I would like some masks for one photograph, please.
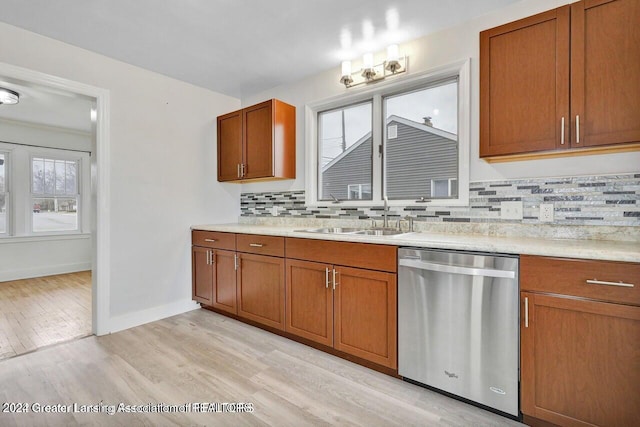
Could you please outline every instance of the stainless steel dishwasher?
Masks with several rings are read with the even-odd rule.
[[[519,306],[518,257],[514,256],[408,248],[400,248],[398,276],[398,350],[399,374],[408,379],[461,397],[515,417],[519,417]]]

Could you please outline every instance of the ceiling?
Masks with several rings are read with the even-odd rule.
[[[358,58],[366,51],[382,51],[389,43],[402,43],[457,24],[519,0],[241,0],[28,0],[0,0],[1,21],[150,70],[221,93],[240,98],[338,66],[341,60]]]
[[[0,76],[0,87],[10,89],[19,93],[20,97],[19,103],[14,105],[0,105],[0,120],[5,119],[33,124],[52,126],[85,132],[92,131],[91,110],[94,105],[94,100],[86,97],[47,87],[10,79]]]

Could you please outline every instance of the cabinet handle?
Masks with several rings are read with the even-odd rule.
[[[241,168],[240,164],[237,164],[237,177],[239,178],[241,177],[240,170],[240,166]]]
[[[563,116],[561,119],[561,145],[564,145],[565,141],[565,119]]]
[[[326,267],[326,276],[325,274],[326,280],[326,287],[328,290],[330,281],[329,278],[329,269],[330,268]]]
[[[240,171],[241,177],[244,177],[245,175],[245,166],[242,162],[240,165]]]
[[[204,239],[205,242],[210,242],[212,243],[218,241],[215,239]]]
[[[337,285],[339,285],[339,284],[336,279],[337,274],[339,274],[334,267],[333,272],[333,290],[335,290]]]
[[[594,280],[586,280],[586,284],[603,285],[611,286],[626,287],[633,288],[635,284],[621,282],[623,281],[618,282],[600,281],[596,279],[592,279]]]
[[[256,243],[250,243],[249,246],[252,247],[256,247],[260,248],[264,246],[264,244]]]
[[[580,128],[579,121],[580,123],[579,115],[576,115],[576,142],[577,144],[580,143]]]
[[[206,264],[209,265],[210,265],[209,256],[209,250],[207,250],[206,253]]]
[[[212,249],[210,252],[210,265],[213,265],[215,262],[214,257],[214,253]]]
[[[525,328],[528,328],[529,326],[529,322],[528,297],[525,297],[524,299],[525,311],[524,316],[525,314]]]
[[[238,270],[239,264],[238,259],[238,255],[236,254],[234,254],[234,269],[237,270]]]

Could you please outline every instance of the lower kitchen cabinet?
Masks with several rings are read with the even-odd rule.
[[[211,250],[208,248],[193,246],[192,249],[192,299],[203,304],[211,305],[212,301],[212,288],[213,278],[212,267],[210,263]]]
[[[334,301],[334,349],[395,369],[397,365],[397,293],[396,274],[348,267],[336,266]]]
[[[339,242],[307,241],[300,239],[287,239],[287,274],[286,331],[312,341],[332,347],[337,350],[392,369],[397,369],[397,286],[395,273],[305,260],[292,259],[288,257],[317,257],[320,261],[337,259],[342,250],[355,254],[359,259],[352,261],[356,264],[372,265],[374,260],[369,258],[367,249],[386,251],[387,259],[379,260],[378,265],[386,265],[391,262],[395,265],[396,247]],[[331,250],[332,243],[336,243],[336,250]]]
[[[242,253],[238,253],[238,285],[237,289],[238,315],[243,317],[277,329],[285,330],[285,266],[284,259],[276,257]]]
[[[307,261],[286,259],[286,324],[285,331],[315,342],[329,346],[333,346],[333,310],[334,306],[332,285],[331,281],[332,269],[331,265]]]
[[[235,248],[235,234],[194,230],[192,234],[192,299],[203,304],[215,307],[235,314],[235,271],[232,258]]]
[[[564,426],[638,426],[640,403],[640,308],[637,304],[640,288],[640,265],[636,264],[523,256],[521,260],[521,370],[521,411],[527,416]]]
[[[212,267],[213,269],[213,297],[210,305],[216,308],[233,314],[237,314],[236,292],[237,284],[235,261],[236,253],[231,251],[213,250],[212,260],[213,259]]]

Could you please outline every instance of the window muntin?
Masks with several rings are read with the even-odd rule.
[[[350,200],[350,185],[362,185],[369,188],[368,192],[358,192],[359,200],[367,199],[371,200],[373,136],[372,112],[373,102],[369,100],[365,102],[336,109],[318,112],[318,200]]]
[[[448,183],[458,179],[458,89],[457,78],[428,84],[424,87],[384,97],[383,104],[385,130],[384,139],[384,183],[385,193],[390,200],[406,200],[448,198],[458,198],[457,186],[450,187]],[[446,182],[448,191],[443,191],[437,184],[434,188],[433,182],[439,183]]]
[[[57,159],[41,157],[32,157],[32,175],[31,179],[32,197],[32,229],[34,233],[75,231],[79,229],[78,218],[78,204],[79,200],[78,181],[78,160]]]
[[[8,226],[8,211],[9,197],[7,177],[8,161],[8,154],[4,152],[0,152],[0,235],[7,234]]]

